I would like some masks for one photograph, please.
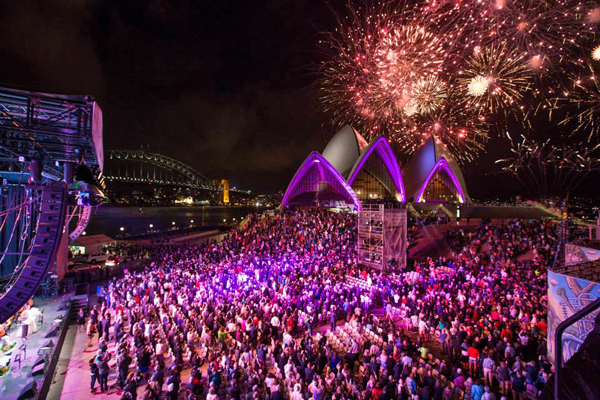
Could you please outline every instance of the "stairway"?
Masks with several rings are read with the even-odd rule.
[[[71,299],[72,306],[70,312],[69,316],[69,321],[72,321],[76,319],[79,309],[83,309],[87,316],[89,309],[89,297],[86,293],[81,295],[74,295]]]

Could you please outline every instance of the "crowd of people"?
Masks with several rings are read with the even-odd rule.
[[[144,269],[111,280],[104,289],[101,300],[84,322],[90,346],[98,345],[97,355],[90,360],[91,390],[107,391],[114,386],[125,399],[306,399],[455,399],[467,395],[476,400],[538,398],[552,369],[546,358],[546,270],[556,248],[556,232],[550,222],[516,220],[499,227],[486,222],[468,234],[468,240],[454,259],[422,260],[396,273],[383,273],[356,267],[356,215],[319,210],[285,211],[268,217],[252,215],[244,226],[232,231],[223,241],[198,247],[162,245],[145,250]]]

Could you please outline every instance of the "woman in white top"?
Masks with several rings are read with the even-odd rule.
[[[214,387],[210,389],[208,394],[207,395],[206,399],[209,400],[218,400],[218,395],[217,395],[215,390]]]
[[[301,391],[301,385],[298,383],[297,382],[294,386],[293,390],[290,394],[290,400],[303,400],[304,398]]]

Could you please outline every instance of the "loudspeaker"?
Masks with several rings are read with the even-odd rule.
[[[81,206],[82,212],[78,219],[77,224],[73,231],[69,235],[71,241],[77,240],[87,227],[91,219],[92,215],[93,206],[88,205],[86,206]]]
[[[65,222],[67,199],[66,185],[62,184],[54,186],[26,186],[25,189],[30,191],[33,198],[35,190],[41,193],[39,202],[38,217],[35,227],[35,235],[32,239],[31,252],[13,286],[0,299],[0,323],[4,322],[18,311],[34,294],[44,279],[51,264],[54,260],[59,246]]]
[[[37,385],[36,381],[31,381],[21,390],[17,398],[17,400],[23,400],[33,398],[36,396],[37,392]]]
[[[54,346],[54,342],[52,340],[48,340],[39,348],[42,350],[48,350],[53,348]]]
[[[42,355],[37,358],[32,367],[35,367],[45,362],[45,357],[46,356]]]
[[[45,338],[48,338],[53,337],[58,335],[58,330],[59,332],[60,325],[54,325],[56,326],[52,326],[52,327],[45,336]]]
[[[33,367],[30,373],[31,376],[43,375],[46,365],[46,363],[44,362],[34,367]]]

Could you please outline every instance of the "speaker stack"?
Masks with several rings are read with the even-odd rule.
[[[35,397],[37,393],[37,385],[36,381],[32,381],[26,385],[20,392],[17,398],[17,400],[21,400],[30,399]]]
[[[35,235],[32,241],[31,252],[24,265],[19,276],[15,282],[0,300],[0,323],[4,322],[18,311],[34,294],[44,279],[50,266],[54,262],[64,226],[67,202],[67,191],[64,185],[27,187],[33,191],[39,189],[41,197],[38,218]]]

